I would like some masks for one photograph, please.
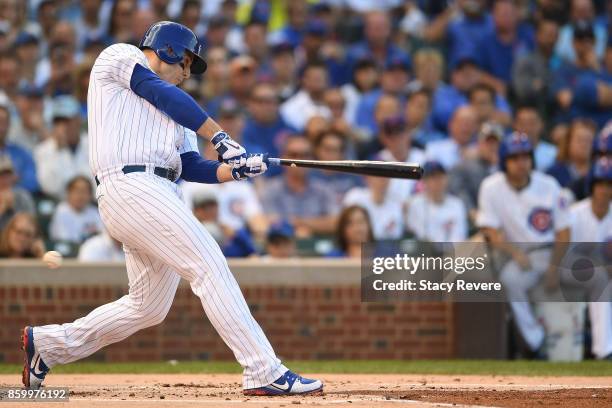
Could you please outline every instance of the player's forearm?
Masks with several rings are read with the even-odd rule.
[[[560,265],[562,259],[565,255],[569,244],[570,238],[570,230],[571,229],[567,228],[556,232],[555,237],[555,241],[552,253],[550,260],[550,266],[553,267]]]
[[[517,256],[517,252],[520,252],[520,249],[508,242],[499,231],[493,228],[485,227],[481,229],[490,245],[494,248],[505,253],[513,258]]]
[[[217,178],[220,184],[221,183],[230,181],[234,181],[234,179],[232,175],[232,168],[230,165],[226,164],[221,164],[217,169]]]
[[[215,120],[209,117],[201,126],[196,132],[199,136],[204,138],[209,141],[210,141],[217,132],[224,131],[221,127]]]

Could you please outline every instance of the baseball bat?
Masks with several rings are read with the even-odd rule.
[[[423,169],[419,165],[410,163],[357,160],[323,161],[315,160],[298,160],[278,158],[268,158],[269,164],[296,167],[294,166],[336,171],[364,175],[392,178],[409,179],[420,179],[423,173]]]

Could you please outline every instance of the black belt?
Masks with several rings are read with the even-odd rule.
[[[155,167],[153,173],[158,176],[173,181],[176,179],[176,172],[174,169],[170,169],[161,167]],[[146,165],[127,165],[122,168],[122,172],[125,174],[136,172],[146,172]],[[95,176],[96,185],[100,185],[99,179]]]

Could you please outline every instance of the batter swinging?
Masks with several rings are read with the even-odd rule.
[[[300,394],[322,390],[322,381],[303,378],[289,371],[280,361],[259,325],[254,319],[218,245],[183,203],[175,181],[179,176],[188,181],[213,183],[244,179],[265,173],[267,166],[263,155],[247,155],[244,148],[230,138],[197,104],[190,96],[176,86],[189,77],[191,73],[202,74],[207,65],[200,56],[201,46],[192,31],[178,23],[160,22],[150,27],[138,47],[126,44],[115,44],[104,50],[97,59],[91,73],[88,94],[88,128],[90,140],[90,164],[98,184],[96,195],[102,220],[111,235],[124,244],[130,294],[94,310],[86,316],[71,323],[23,328],[25,359],[23,382],[27,388],[38,388],[51,367],[85,358],[106,345],[120,341],[141,329],[161,323],[170,309],[180,278],[188,280],[193,291],[200,299],[206,315],[243,368],[243,392],[248,395]],[[197,151],[194,132],[212,142],[224,163],[204,160]]]

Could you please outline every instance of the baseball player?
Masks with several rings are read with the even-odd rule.
[[[551,286],[556,276],[564,242],[569,240],[569,224],[565,202],[559,184],[551,177],[533,169],[533,147],[527,135],[515,132],[501,142],[499,156],[501,172],[497,172],[484,179],[479,190],[477,223],[492,246],[506,253],[512,258],[503,268],[500,275],[500,280],[508,294],[519,331],[531,350],[537,353],[541,350],[545,336],[544,328],[536,319],[528,301],[527,292],[539,282],[544,275]],[[520,248],[516,243],[537,243],[537,246],[529,251]]]
[[[170,308],[180,278],[188,280],[193,291],[200,299],[206,315],[243,368],[243,387],[245,395],[301,394],[322,390],[322,381],[303,378],[287,369],[278,358],[262,330],[254,319],[218,245],[184,204],[175,181],[179,177],[192,182],[213,183],[244,179],[262,174],[268,169],[263,155],[247,155],[244,148],[233,140],[199,106],[192,98],[177,86],[192,74],[202,74],[207,65],[200,55],[201,45],[191,30],[174,22],[158,22],[148,29],[138,47],[119,43],[106,48],[98,57],[92,69],[88,92],[88,126],[90,141],[90,164],[98,185],[96,193],[102,220],[111,236],[123,243],[129,280],[129,294],[94,310],[86,316],[71,323],[23,328],[25,359],[23,382],[27,388],[39,388],[50,368],[87,357],[104,346],[120,341],[139,330],[162,322]],[[198,154],[194,133],[212,142],[223,162],[205,160]]]
[[[588,191],[590,196],[570,207],[571,221],[571,242],[595,242],[608,243],[612,242],[612,208],[611,204],[612,194],[612,158],[603,156],[596,161],[589,172],[588,181]],[[589,309],[592,331],[592,352],[599,359],[612,359],[612,303],[600,301],[598,302],[589,302]],[[606,290],[610,290],[609,282]]]

